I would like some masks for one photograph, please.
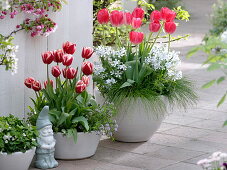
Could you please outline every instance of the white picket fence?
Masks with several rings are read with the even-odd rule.
[[[61,48],[62,43],[66,41],[70,41],[77,44],[77,51],[75,55],[74,54],[75,59],[73,65],[76,65],[82,62],[81,55],[81,50],[83,46],[92,46],[93,12],[93,0],[69,0],[69,4],[64,6],[61,12],[57,13],[50,14],[51,18],[58,23],[58,28],[55,33],[50,35],[48,38],[42,37],[31,38],[29,35],[24,32],[19,32],[15,37],[14,43],[19,45],[19,51],[17,54],[18,59],[19,57],[18,72],[16,75],[12,76],[10,72],[5,72],[2,66],[0,68],[0,116],[9,114],[13,114],[20,117],[24,117],[28,111],[27,106],[31,104],[29,97],[34,97],[34,93],[31,89],[27,89],[24,85],[24,79],[31,76],[38,80],[42,81],[46,80],[46,68],[42,61],[41,57],[41,53],[47,50],[52,50],[56,49]],[[16,25],[20,23],[26,17],[23,15],[19,15],[14,19],[5,19],[0,21],[0,33],[7,35],[14,29]]]

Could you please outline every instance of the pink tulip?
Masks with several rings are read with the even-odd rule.
[[[161,12],[157,10],[155,10],[151,13],[150,18],[151,22],[156,21],[160,21],[161,19]]]
[[[124,13],[121,11],[115,10],[111,12],[110,17],[110,21],[112,25],[112,26],[117,27],[122,26],[120,25],[124,24]]]
[[[76,93],[81,93],[85,90],[87,85],[81,80],[79,80],[76,84],[76,85],[75,89]]]
[[[88,59],[93,55],[94,51],[91,47],[84,47],[82,51],[82,58],[87,59]]]
[[[94,66],[91,62],[87,61],[83,63],[81,68],[83,73],[86,75],[89,75],[93,73]]]
[[[68,41],[62,44],[64,45],[62,47],[65,53],[70,54],[71,54],[71,55],[75,53],[76,49],[76,44],[71,43],[71,42]]]
[[[33,81],[32,86],[31,86],[34,91],[40,91],[42,89],[41,84],[39,81]]]
[[[52,51],[48,51],[42,54],[42,59],[45,64],[51,64],[53,62],[54,58],[53,52]]]
[[[171,22],[175,19],[176,15],[176,13],[168,8],[167,7],[163,7],[161,10],[161,13],[162,19],[166,21],[167,22]]]
[[[75,78],[77,74],[77,70],[73,68],[66,68],[62,70],[63,72],[64,79],[65,78],[70,79],[74,79]]]
[[[129,12],[125,12],[124,15],[124,24],[127,25],[131,25],[132,21],[132,14]]]
[[[160,29],[161,25],[159,21],[154,21],[150,23],[149,28],[150,32],[158,32]]]
[[[73,60],[73,56],[69,54],[65,54],[64,56],[63,54],[63,59],[62,64],[65,66],[70,66],[72,64]]]
[[[176,24],[173,22],[166,22],[164,26],[164,28],[165,32],[169,34],[173,34],[176,30]]]
[[[54,61],[58,63],[61,63],[63,60],[64,51],[61,49],[57,49],[59,50],[56,50],[53,52],[54,56]]]
[[[142,20],[144,17],[145,12],[144,11],[142,8],[137,8],[139,7],[135,8],[133,12],[132,11],[132,16],[135,18],[140,18]]]
[[[34,78],[30,77],[29,77],[25,79],[24,84],[29,88],[33,87],[32,86],[32,83],[36,80]]]
[[[132,20],[132,24],[131,24],[134,29],[140,28],[142,24],[142,20],[139,18],[133,18]]]
[[[59,77],[61,73],[61,71],[59,67],[60,66],[53,66],[51,71],[53,76],[55,77]]]
[[[100,24],[107,24],[109,21],[109,13],[107,9],[105,8],[100,10],[99,11],[97,14],[97,19]]]
[[[144,33],[140,32],[131,31],[129,35],[129,36],[131,43],[135,44],[135,45],[139,44],[143,41],[144,37]]]
[[[89,77],[85,75],[82,77],[82,80],[84,83],[85,84],[88,86],[90,81]]]
[[[48,82],[48,80],[44,82],[44,86],[46,89],[47,85],[48,84],[50,84],[53,88],[53,80],[51,80]]]

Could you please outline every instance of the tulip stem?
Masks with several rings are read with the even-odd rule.
[[[149,43],[151,38],[153,34],[153,32],[151,32],[147,40],[148,44],[147,42],[147,46],[149,46]]]
[[[47,63],[47,78],[49,84],[49,68]]]
[[[168,39],[169,37],[168,46],[168,53],[170,50],[170,45],[171,39],[171,35],[169,33]]]
[[[161,24],[161,27],[157,35],[154,40],[153,44],[151,45],[151,49],[152,49],[157,40],[157,39],[159,36],[162,30],[163,26],[163,24]]]
[[[58,78],[56,76],[56,90],[57,88],[57,84],[58,80],[57,82]]]
[[[105,35],[105,28],[103,24],[103,45],[106,46]]]
[[[118,28],[116,26],[116,34],[117,44],[119,48],[121,46],[120,43],[121,45],[118,33]]]

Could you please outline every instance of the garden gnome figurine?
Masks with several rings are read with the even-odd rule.
[[[40,169],[45,169],[54,168],[58,166],[58,162],[55,160],[54,155],[55,147],[55,143],[56,143],[53,135],[52,124],[49,119],[48,113],[49,111],[49,107],[47,106],[45,106],[40,113],[36,123],[36,126],[39,132],[39,136],[37,139],[38,146],[36,152],[36,157],[35,166]]]

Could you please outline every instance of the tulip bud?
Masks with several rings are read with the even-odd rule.
[[[32,85],[32,89],[35,91],[40,91],[42,87],[41,88],[41,83],[38,81],[33,81]]]
[[[50,84],[53,88],[53,80],[49,80],[49,82],[48,81],[48,80],[44,82],[44,87],[46,88],[48,84]]]
[[[54,58],[53,52],[49,51],[46,52],[42,54],[42,59],[45,64],[51,64],[53,62]]]
[[[65,54],[64,56],[63,54],[63,59],[62,64],[65,66],[70,66],[72,64],[73,60],[73,56],[69,54]]]
[[[36,80],[34,78],[30,77],[29,77],[25,79],[24,84],[29,88],[33,87],[32,86],[32,83]]]
[[[62,47],[65,53],[70,54],[71,54],[71,55],[75,53],[76,49],[76,44],[71,43],[71,42],[68,41],[62,44],[64,45]]]
[[[139,18],[133,18],[132,20],[132,24],[131,24],[134,29],[140,28],[142,24],[142,20]]]
[[[131,31],[129,35],[129,36],[131,43],[135,44],[135,45],[139,44],[143,41],[144,37],[144,34],[141,32],[139,32]]]
[[[160,21],[161,19],[161,12],[157,10],[155,10],[151,13],[150,18],[151,23],[152,22],[155,21]]]
[[[159,21],[152,21],[154,22],[150,23],[149,28],[150,32],[158,32],[160,29],[161,25]]]
[[[53,66],[52,69],[52,75],[55,77],[59,77],[61,73],[61,71],[59,67],[60,66]]]
[[[85,75],[82,77],[82,80],[84,83],[85,84],[88,86],[90,81],[89,77]]]
[[[163,7],[161,10],[161,15],[162,19],[166,21],[167,22],[171,22],[175,19],[176,15],[176,13],[168,8],[167,7]]]
[[[127,25],[131,25],[132,21],[132,14],[129,12],[125,12],[124,15],[124,24]]]
[[[61,49],[57,49],[59,50],[56,50],[53,52],[54,56],[54,61],[58,63],[61,63],[63,60],[64,51]]]
[[[83,73],[86,75],[89,75],[93,73],[93,67],[94,67],[92,63],[88,61],[87,61],[83,63],[81,68]]]
[[[107,24],[109,21],[109,13],[107,9],[105,8],[100,10],[99,11],[97,14],[97,19],[100,24]]]
[[[165,32],[169,34],[173,34],[176,30],[176,24],[173,22],[166,22],[164,26],[164,28]]]
[[[87,85],[81,80],[79,80],[76,85],[75,89],[76,93],[81,93],[85,90]]]
[[[111,12],[110,17],[110,21],[112,25],[112,26],[117,27],[121,26],[124,22],[124,13],[121,11],[115,10]]]
[[[75,78],[77,74],[77,70],[73,68],[66,68],[62,70],[63,74],[63,77],[69,79],[74,79]]]
[[[142,20],[144,17],[145,12],[144,11],[142,8],[137,8],[139,7],[135,8],[133,12],[132,11],[132,16],[135,18],[140,18]]]
[[[82,51],[82,58],[89,59],[92,55],[94,52],[94,50],[92,48],[88,47],[84,47]]]

